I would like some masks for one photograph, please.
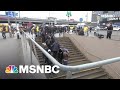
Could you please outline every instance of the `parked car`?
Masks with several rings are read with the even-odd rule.
[[[100,30],[107,30],[107,27],[105,26],[100,26]]]
[[[98,26],[93,29],[95,30],[100,30],[100,27]]]
[[[116,25],[113,25],[113,30],[117,30],[116,31],[120,30],[120,26]]]

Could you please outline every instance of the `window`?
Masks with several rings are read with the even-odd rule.
[[[103,14],[108,13],[108,11],[103,11]]]

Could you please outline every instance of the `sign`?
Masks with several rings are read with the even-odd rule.
[[[97,20],[100,20],[100,16],[97,16]]]
[[[69,17],[72,16],[71,11],[67,11],[66,17],[67,16]]]
[[[13,11],[6,11],[5,14],[9,17],[14,17],[18,16],[18,13],[17,13]]]
[[[119,17],[115,17],[113,18],[109,18],[109,20],[119,20]]]
[[[42,66],[38,65],[29,65],[31,66],[27,65],[19,65],[19,67],[17,67],[14,65],[10,65],[6,67],[5,72],[6,73],[8,74],[13,73],[17,73],[15,74],[20,73],[52,73],[56,74],[60,72],[59,68],[61,68],[57,65],[52,66],[48,65],[40,65]],[[56,71],[56,69],[57,69],[57,70]]]
[[[80,18],[80,22],[84,21],[83,20],[83,18]]]
[[[114,15],[101,15],[101,17],[105,18],[114,17]]]

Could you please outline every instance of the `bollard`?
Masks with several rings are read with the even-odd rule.
[[[72,79],[72,72],[71,71],[67,71],[66,79]]]

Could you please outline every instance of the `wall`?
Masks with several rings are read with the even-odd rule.
[[[31,62],[30,48],[28,41],[28,40],[23,38],[23,36],[21,36],[22,47],[23,51],[23,57],[25,65],[40,65],[38,61],[34,55],[32,51],[32,60]],[[39,73],[38,74],[36,73],[34,74],[28,75],[28,79],[32,77],[32,79],[46,79],[46,78],[45,74]],[[26,78],[25,77],[25,79],[26,79]]]

